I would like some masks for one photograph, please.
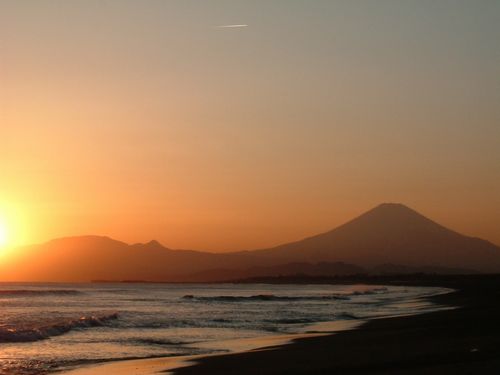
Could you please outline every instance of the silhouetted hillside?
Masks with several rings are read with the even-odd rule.
[[[384,203],[349,222],[331,231],[295,242],[264,250],[260,250],[253,253],[267,258],[276,260],[285,258],[289,261],[342,261],[368,267],[389,263],[417,267],[427,266],[438,267],[471,269],[485,271],[500,271],[500,251],[499,247],[487,241],[462,235],[442,226],[401,204]]]
[[[164,247],[156,241],[140,244],[129,245],[106,237],[92,236],[81,236],[58,239],[50,241],[44,244],[29,246],[12,250],[9,254],[3,254],[3,258],[0,263],[0,279],[10,281],[87,281],[99,279],[106,280],[126,280],[173,281],[184,275],[220,267],[222,265],[232,268],[238,268],[249,256],[240,256],[229,254],[216,254],[187,250],[172,250]]]
[[[13,249],[0,254],[0,280],[11,281],[75,281],[108,280],[189,281],[212,281],[267,276],[301,274],[329,276],[368,273],[444,273],[500,272],[500,249],[490,242],[465,236],[444,227],[401,204],[382,204],[353,220],[331,231],[299,241],[268,249],[221,254],[187,250],[173,250],[165,247],[156,241],[131,245],[105,237],[93,236],[70,237],[50,241],[44,244]]]

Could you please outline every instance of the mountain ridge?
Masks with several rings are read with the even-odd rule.
[[[451,260],[450,256],[458,255],[463,258],[470,257],[472,249],[479,251],[483,257],[488,257],[487,251],[497,252],[494,256],[498,257],[499,248],[491,242],[473,237],[466,236],[445,227],[402,204],[384,203],[329,231],[297,241],[266,249],[257,250],[260,254],[271,258],[283,256],[285,252],[294,261],[321,258],[328,261],[337,260],[367,266],[372,266],[383,263],[398,263],[410,265],[426,265],[451,266],[461,268],[467,265],[460,260]],[[500,263],[497,258],[486,261],[475,262],[469,258],[476,265],[472,268],[488,268],[489,261],[494,261],[496,267],[500,268]]]
[[[400,203],[383,203],[332,230],[292,242],[270,248],[226,253],[213,253],[193,250],[171,249],[154,240],[144,243],[129,244],[103,236],[90,235],[58,238],[42,244],[18,248],[9,255],[3,254],[0,263],[0,281],[87,281],[99,279],[167,281],[188,280],[191,275],[201,282],[204,275],[210,275],[210,281],[214,281],[216,270],[223,270],[226,275],[271,272],[300,272],[304,270],[316,273],[322,268],[312,265],[321,263],[338,265],[323,269],[329,272],[345,272],[340,263],[349,264],[351,270],[372,269],[389,264],[396,265],[391,269],[410,270],[438,270],[442,269],[471,270],[482,272],[500,272],[500,248],[488,241],[463,235],[447,228]]]

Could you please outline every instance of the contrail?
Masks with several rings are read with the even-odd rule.
[[[231,24],[227,25],[223,25],[215,26],[218,28],[238,28],[247,27],[250,25],[244,24]]]

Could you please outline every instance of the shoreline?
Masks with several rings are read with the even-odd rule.
[[[138,359],[120,360],[113,361],[81,367],[71,370],[58,372],[58,374],[65,375],[106,375],[110,374],[125,375],[150,375],[160,373],[171,374],[176,370],[193,364],[200,360],[210,357],[262,350],[269,348],[279,347],[291,344],[295,339],[324,336],[330,333],[305,333],[303,334],[275,335],[251,338],[228,340],[235,344],[239,349],[232,351],[193,355],[164,357],[158,357]],[[211,341],[212,347],[218,347],[225,351],[227,342],[225,341],[220,341],[215,343]]]
[[[328,325],[330,331],[307,331],[302,333],[282,334],[239,339],[224,340],[215,342],[211,341],[197,344],[197,347],[206,347],[223,351],[206,354],[179,356],[145,358],[120,360],[98,363],[69,370],[65,370],[56,372],[61,375],[107,375],[111,374],[124,375],[150,375],[159,373],[172,374],[178,369],[192,365],[205,358],[259,351],[268,350],[293,344],[294,341],[306,338],[312,338],[331,335],[340,332],[357,329],[367,322],[366,320],[337,320],[339,321],[324,322],[312,325],[311,329],[324,323]]]
[[[405,279],[400,277],[385,281],[387,285],[426,286],[454,289],[448,293],[440,293],[419,298],[445,308],[419,314],[378,317],[367,320],[359,328],[332,333],[287,335],[287,340],[270,342],[275,336],[269,336],[268,345],[259,344],[258,348],[246,346],[243,351],[185,356],[116,361],[76,369],[59,373],[66,375],[149,375],[163,373],[174,375],[251,374],[292,374],[296,375],[315,374],[450,374],[496,373],[500,371],[500,275],[438,276]],[[381,284],[378,280],[365,280],[365,284]]]
[[[441,277],[406,283],[399,280],[393,281],[399,284],[443,287],[456,289],[450,293],[424,297],[431,302],[456,308],[408,316],[401,316],[372,319],[357,329],[314,338],[300,338],[287,345],[271,350],[229,354],[208,358],[200,358],[196,363],[174,370],[173,375],[194,375],[231,374],[236,372],[240,375],[251,374],[291,374],[295,375],[316,374],[452,374],[491,374],[500,372],[500,286],[500,275],[475,275],[458,277]]]
[[[176,374],[184,368],[194,368],[212,358],[240,355],[264,351],[283,350],[303,340],[309,340],[321,337],[337,335],[343,332],[349,332],[353,330],[360,330],[372,320],[381,319],[390,319],[402,316],[409,316],[432,313],[425,311],[420,313],[374,317],[368,319],[342,320],[315,323],[307,327],[303,332],[288,334],[261,336],[250,338],[226,340],[215,342],[198,343],[197,347],[203,346],[223,351],[214,353],[182,356],[159,357],[139,359],[121,360],[95,364],[57,372],[62,375],[107,375],[111,373],[119,375],[150,375],[159,373]],[[403,302],[424,301],[437,309],[431,311],[438,311],[454,307],[431,301],[432,298],[457,292],[455,289],[426,296],[419,297],[415,300],[401,301]],[[204,369],[200,373],[205,374]]]

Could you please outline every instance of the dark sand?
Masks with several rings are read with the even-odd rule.
[[[454,293],[432,297],[433,302],[461,307],[455,309],[413,316],[387,318],[370,321],[359,329],[326,336],[299,339],[288,345],[247,352],[201,358],[197,364],[175,370],[175,375],[248,374],[445,374],[500,374],[500,275],[483,275],[485,276],[412,277],[395,280],[391,278],[384,279],[377,278],[358,281],[382,284],[440,286],[458,289]]]

